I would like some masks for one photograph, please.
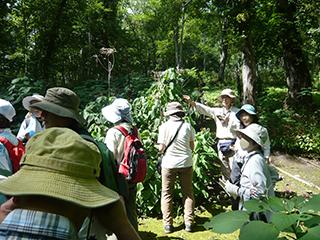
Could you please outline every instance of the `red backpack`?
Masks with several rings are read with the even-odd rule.
[[[22,157],[25,152],[25,148],[21,140],[18,139],[18,145],[14,145],[6,138],[2,136],[0,138],[0,143],[2,143],[8,151],[9,157],[12,163],[13,173],[17,172],[20,168],[20,161]]]
[[[132,132],[128,132],[124,127],[118,125],[114,127],[119,130],[125,137],[124,148],[124,156],[120,164],[118,172],[124,176],[129,183],[134,183],[143,182],[145,178],[147,171],[147,161],[144,149],[142,144],[138,136],[137,129],[134,127]]]

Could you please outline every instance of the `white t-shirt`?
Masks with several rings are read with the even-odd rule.
[[[195,140],[195,131],[189,123],[184,122],[180,129],[178,134],[172,143],[167,150],[162,160],[162,168],[184,168],[192,166],[192,150],[190,146],[190,142]],[[181,124],[181,121],[175,121],[170,119],[159,127],[158,144],[163,144],[166,146],[168,145],[175,135],[178,129]]]
[[[124,153],[124,146],[125,138],[124,136],[118,129],[114,128],[110,128],[107,132],[105,137],[104,142],[108,148],[114,155],[115,160],[119,163],[122,161]],[[120,123],[119,125],[123,127],[127,130],[128,130],[133,127],[132,126],[132,125],[128,123]]]

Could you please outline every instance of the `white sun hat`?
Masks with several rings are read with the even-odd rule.
[[[0,99],[0,114],[2,115],[11,122],[13,121],[13,117],[17,114],[16,113],[15,109],[9,101],[2,99]]]
[[[106,119],[108,121],[112,123],[115,123],[121,121],[119,120],[124,120],[130,122],[132,122],[131,115],[131,107],[129,103],[126,99],[121,98],[117,98],[112,102],[113,103],[102,108],[102,114]]]

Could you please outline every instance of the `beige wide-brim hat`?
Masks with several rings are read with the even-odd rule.
[[[64,117],[70,118],[75,120],[79,123],[83,125],[85,122],[84,118],[79,114],[79,110],[80,100],[76,93],[69,89],[61,87],[55,87],[47,90],[46,94],[43,100],[39,102],[30,105],[30,107],[34,107],[54,114],[59,116]]]
[[[42,101],[44,98],[44,96],[37,94],[33,94],[32,96],[28,96],[23,99],[22,102],[23,107],[27,110],[30,111],[30,107],[31,101]]]
[[[167,105],[166,111],[164,112],[164,116],[169,116],[174,114],[177,113],[182,112],[180,113],[185,113],[182,106],[179,102],[169,102]]]
[[[233,90],[228,88],[223,90],[222,91],[220,95],[220,99],[222,96],[227,96],[233,99],[237,98],[236,97],[236,96]]]
[[[21,161],[21,169],[17,172],[5,180],[0,181],[0,192],[10,196],[37,195],[45,196],[60,199],[81,206],[89,208],[94,208],[104,206],[119,200],[119,195],[115,192],[104,186],[97,180],[100,170],[101,155],[95,144],[82,139],[80,135],[73,131],[67,128],[50,128],[33,136],[28,142],[26,148],[26,152]]]
[[[255,123],[250,124],[250,125],[243,129],[236,130],[237,135],[242,134],[243,134],[251,139],[260,146],[263,147],[263,146],[267,139],[268,135],[267,129],[260,125]]]

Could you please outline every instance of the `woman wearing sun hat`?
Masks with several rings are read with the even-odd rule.
[[[249,200],[253,198],[260,198],[266,196],[273,196],[274,194],[273,184],[267,164],[263,155],[263,144],[265,141],[267,136],[265,128],[255,123],[253,123],[245,128],[237,131],[237,135],[239,136],[241,148],[246,152],[241,169],[240,185],[233,184],[228,180],[225,187],[227,192],[234,197],[240,196],[239,210],[245,210],[244,206],[244,202]]]
[[[137,129],[132,125],[131,106],[127,100],[123,98],[116,98],[112,103],[106,106],[101,110],[103,115],[107,121],[111,122],[114,125],[107,132],[105,137],[104,142],[108,148],[113,154],[114,158],[117,162],[119,167],[124,155],[124,150],[125,136],[115,127],[118,126],[122,127],[129,132],[134,132],[135,130],[138,135]],[[136,230],[138,230],[138,221],[136,201],[137,187],[137,183],[130,183],[125,180],[121,174],[116,175],[118,182],[122,183],[119,189],[119,193],[124,199],[127,212],[130,221]]]
[[[241,108],[236,114],[236,116],[240,121],[242,129],[243,128],[245,128],[251,124],[254,123],[258,124],[258,119],[255,107],[253,105],[249,104],[244,104]],[[265,135],[266,133],[265,141],[263,144],[263,153],[265,158],[267,162],[269,162],[270,150],[270,142],[269,135],[267,129],[264,129]]]
[[[173,219],[172,206],[174,187],[177,177],[179,178],[183,197],[185,231],[191,232],[194,219],[194,199],[192,181],[192,177],[193,171],[192,152],[194,148],[194,144],[195,132],[191,125],[183,120],[185,113],[180,102],[169,102],[164,115],[169,118],[169,119],[159,127],[159,133],[158,138],[159,150],[160,154],[166,151],[162,159],[162,168],[161,175],[162,179],[161,200],[161,212],[162,210],[164,229],[165,233],[171,233],[173,230]]]
[[[35,110],[34,108],[32,112],[30,106],[30,105],[40,101],[44,99],[45,98],[41,95],[37,94],[33,94],[32,96],[28,96],[23,99],[22,102],[23,107],[28,111],[28,112],[25,117],[25,118],[21,124],[20,128],[17,135],[17,138],[21,140],[25,143],[29,140],[29,138],[33,136],[34,134],[38,132],[43,131],[43,127],[41,122],[40,122],[36,116]]]
[[[223,107],[210,107],[205,105],[198,102],[194,102],[189,96],[183,95],[184,100],[192,107],[193,107],[201,114],[211,117],[215,121],[216,127],[216,136],[218,140],[217,148],[218,150],[219,158],[222,164],[221,167],[221,171],[224,178],[227,179],[230,177],[230,174],[232,162],[232,157],[233,151],[230,149],[235,142],[236,138],[236,130],[240,127],[240,123],[235,115],[239,109],[233,106],[236,98],[235,92],[228,88],[221,91],[220,98]]]
[[[95,144],[82,139],[80,135],[70,129],[53,127],[38,134],[29,140],[26,147],[26,152],[21,163],[22,167],[17,173],[0,182],[0,192],[13,197],[14,208],[4,219],[0,225],[0,239],[7,239],[41,239],[78,239],[77,233],[85,217],[92,215],[98,218],[103,224],[116,233],[119,239],[140,239],[128,221],[118,194],[102,185],[97,179],[100,169],[101,156]]]
[[[230,182],[239,186],[240,185],[241,169],[242,164],[243,166],[244,159],[247,154],[247,151],[241,148],[240,143],[240,138],[237,138],[234,148],[235,154],[233,158],[233,162],[230,177]],[[258,118],[256,112],[255,107],[250,104],[244,104],[241,108],[236,114],[236,116],[240,121],[242,130],[252,124],[258,124]],[[270,152],[270,142],[268,133],[267,129],[261,126],[261,130],[266,136],[262,139],[264,139],[262,150],[264,156],[267,162],[269,158]],[[232,209],[234,210],[238,209],[239,202],[238,199],[232,199]]]

